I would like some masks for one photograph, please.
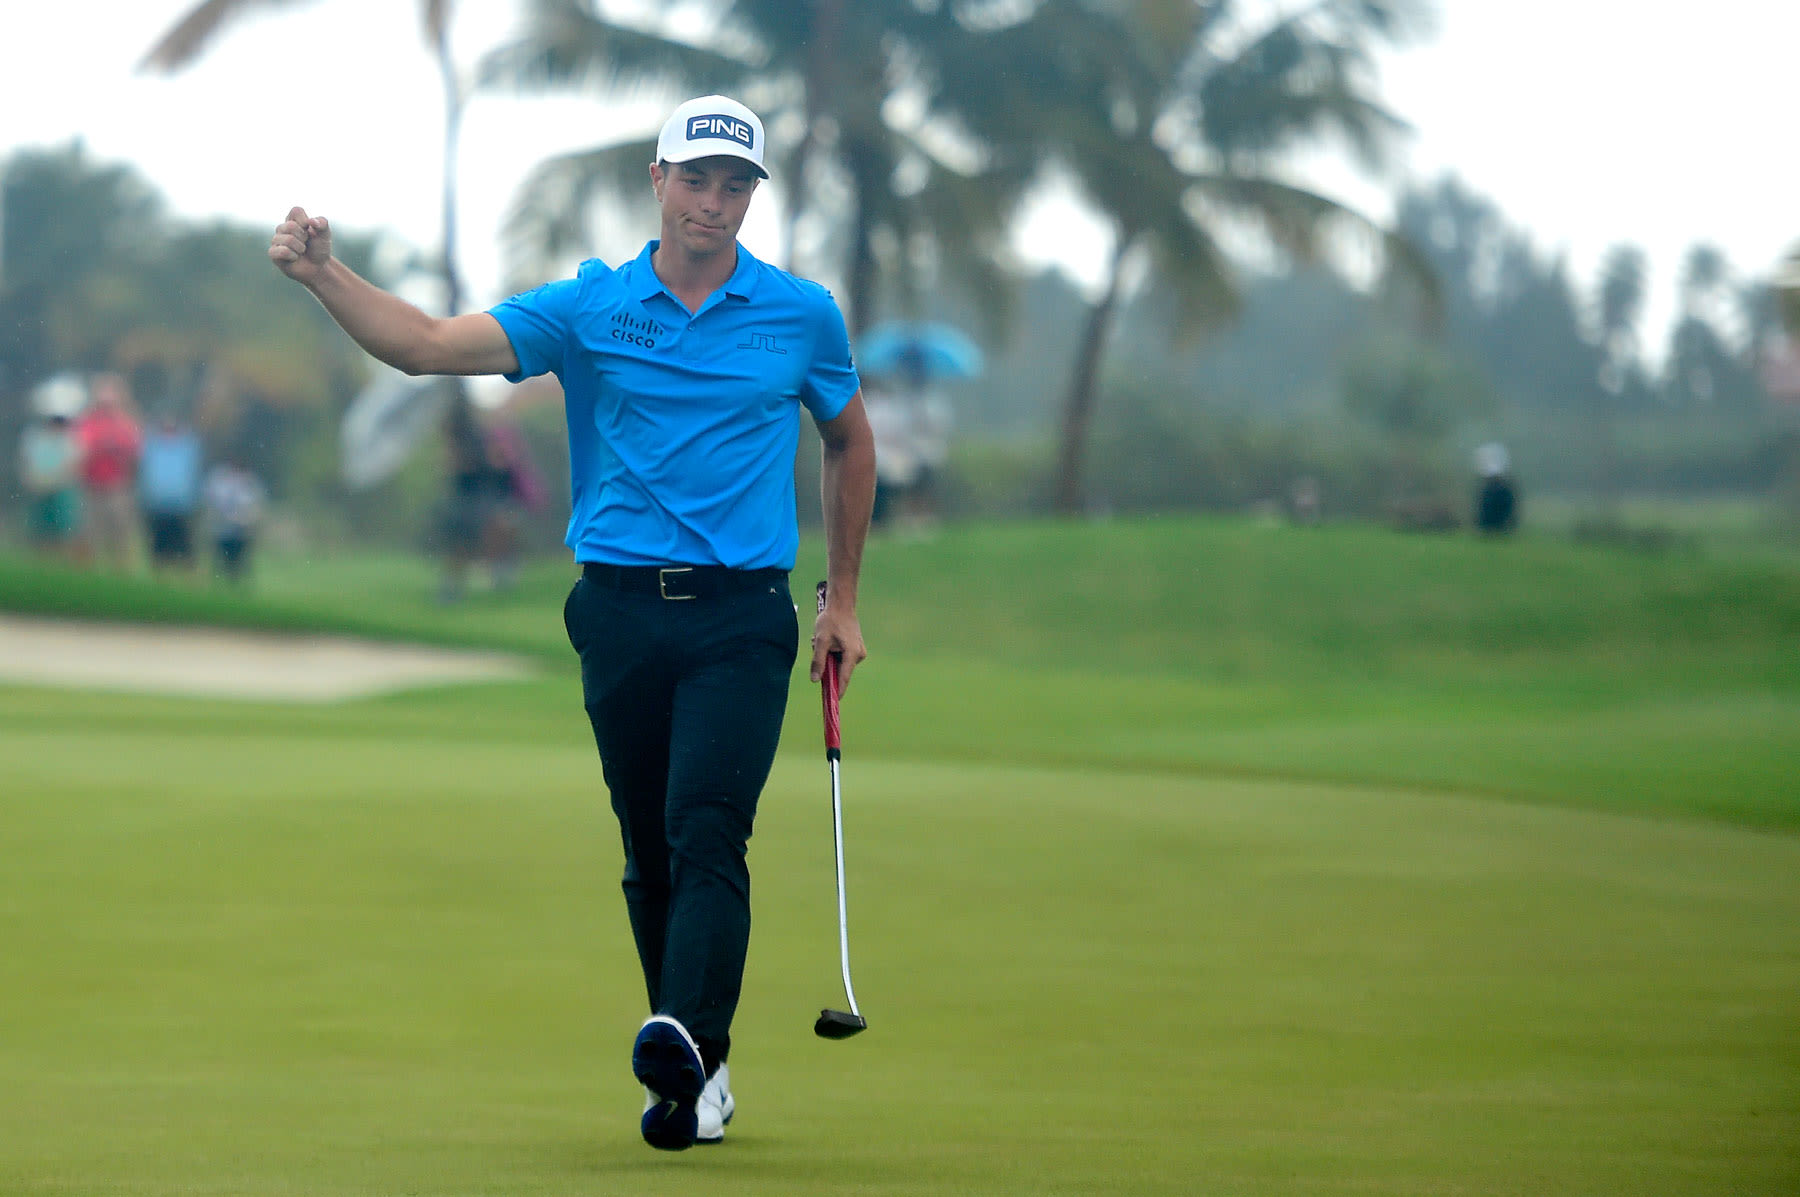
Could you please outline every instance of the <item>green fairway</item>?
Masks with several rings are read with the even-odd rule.
[[[619,847],[555,613],[568,568],[543,566],[519,593],[433,610],[426,566],[371,559],[275,562],[252,598],[112,584],[0,563],[0,607],[400,634],[525,651],[542,662],[542,679],[306,707],[0,687],[0,1194],[620,1194],[698,1190],[761,1194],[1792,1194],[1800,1185],[1800,660],[1800,572],[1790,557],[1638,556],[1545,541],[1500,545],[1198,520],[1116,527],[987,529],[871,548],[864,618],[875,654],[846,699],[844,785],[857,991],[871,1031],[835,1045],[810,1034],[819,1007],[840,1004],[828,798],[815,691],[801,678],[752,849],[757,920],[732,1064],[740,1110],[723,1147],[662,1156],[640,1143],[627,1054],[644,1002],[618,891]]]
[[[360,734],[350,710],[305,736],[154,730],[0,732],[10,846],[3,913],[0,1191],[11,1193],[614,1193],[672,1184],[669,1168],[696,1169],[736,1192],[779,1193],[1788,1192],[1800,1175],[1791,1147],[1800,1128],[1800,841],[1751,832],[1390,791],[985,766],[847,762],[859,987],[873,1030],[846,1045],[814,1040],[809,1018],[838,995],[822,764],[790,754],[771,784],[754,850],[759,918],[734,1064],[742,1111],[726,1148],[669,1159],[638,1144],[625,1051],[643,1003],[615,890],[616,849],[586,746],[455,739],[385,743]]]

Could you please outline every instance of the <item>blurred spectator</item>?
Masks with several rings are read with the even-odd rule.
[[[453,402],[447,441],[451,458],[448,479],[449,488],[439,519],[439,534],[444,554],[444,570],[437,597],[442,604],[460,601],[466,591],[470,569],[483,552],[483,537],[490,505],[506,483],[490,463],[485,442],[472,419],[457,416]]]
[[[493,588],[506,589],[517,579],[525,513],[542,509],[547,493],[520,431],[510,422],[498,421],[486,429],[477,427],[470,432],[478,454],[455,449],[450,490],[439,529],[445,546],[445,572],[438,595],[440,602],[456,602],[465,594],[472,567],[479,563],[487,568]]]
[[[912,419],[914,447],[919,463],[919,473],[910,496],[912,517],[919,522],[934,522],[939,515],[939,490],[948,462],[953,419],[950,404],[939,388],[927,386],[913,393]]]
[[[913,445],[906,402],[876,379],[865,379],[863,396],[876,448],[876,485],[871,521],[874,527],[885,527],[897,516],[899,507],[919,479],[920,464]]]
[[[214,568],[216,573],[232,583],[241,584],[247,581],[256,531],[261,521],[266,500],[266,492],[261,482],[236,455],[228,457],[209,472],[205,485],[205,498],[214,550]]]
[[[198,435],[172,414],[166,414],[145,437],[141,460],[139,493],[148,535],[150,565],[153,571],[174,567],[192,571],[196,564],[192,529],[200,500],[202,464],[202,449]]]
[[[1482,534],[1503,535],[1512,533],[1517,527],[1519,505],[1516,485],[1510,474],[1509,455],[1502,444],[1488,443],[1479,447],[1476,453],[1476,463],[1480,480],[1477,490],[1475,509],[1475,525]]]
[[[525,521],[528,515],[543,510],[547,502],[547,491],[521,429],[510,421],[496,420],[488,429],[486,443],[493,497],[482,534],[482,554],[487,563],[494,589],[507,589],[517,580]]]
[[[75,423],[75,435],[81,454],[80,474],[86,502],[85,511],[89,542],[100,564],[118,571],[128,570],[134,563],[137,522],[135,483],[142,447],[142,436],[124,379],[114,373],[95,376],[90,386],[88,407]]]
[[[55,410],[41,413],[24,429],[20,444],[20,475],[27,499],[27,539],[37,551],[72,559],[78,547],[81,517],[80,451],[68,412]]]
[[[1322,508],[1321,491],[1318,480],[1310,475],[1303,475],[1295,480],[1291,486],[1289,498],[1289,515],[1292,522],[1306,527],[1319,523]]]
[[[948,461],[952,416],[950,406],[937,387],[924,377],[905,374],[892,381],[878,376],[865,378],[864,401],[876,445],[876,492],[871,520],[877,526],[896,524],[918,527],[932,522],[937,516],[939,484]]]

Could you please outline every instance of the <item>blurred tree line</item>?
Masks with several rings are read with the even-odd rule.
[[[197,424],[213,458],[239,453],[283,498],[317,510],[340,509],[351,500],[337,483],[336,421],[367,373],[363,357],[305,292],[287,283],[267,264],[268,231],[223,223],[193,224],[171,219],[160,196],[127,164],[95,162],[78,142],[63,148],[20,152],[0,165],[0,246],[0,463],[0,496],[17,497],[16,444],[31,411],[31,392],[52,375],[110,370],[123,373],[145,418],[172,412]],[[392,274],[377,263],[372,240],[339,234],[337,251],[355,268],[379,279]]]
[[[793,268],[834,283],[855,331],[881,317],[936,313],[986,333],[991,371],[955,395],[961,439],[947,496],[950,515],[1280,503],[1306,479],[1330,513],[1372,514],[1461,502],[1468,449],[1478,439],[1506,440],[1531,487],[1591,493],[1766,488],[1781,462],[1781,437],[1754,368],[1774,329],[1767,289],[1737,276],[1716,250],[1697,245],[1681,281],[1681,319],[1657,368],[1646,358],[1644,254],[1621,245],[1585,287],[1485,200],[1449,180],[1405,192],[1388,227],[1288,180],[1295,154],[1336,144],[1378,176],[1403,125],[1380,105],[1370,51],[1413,31],[1422,9],[1404,0],[1321,0],[1283,8],[1224,0],[696,0],[682,9],[531,0],[514,41],[485,53],[472,81],[456,77],[448,0],[420,0],[426,42],[445,74],[447,168],[465,90],[735,92],[766,116]],[[306,295],[266,265],[266,230],[175,225],[129,167],[91,162],[78,147],[21,154],[6,164],[0,326],[0,437],[15,444],[30,387],[57,369],[125,368],[144,402],[180,404],[249,455],[281,501],[360,535],[399,540],[424,516],[444,456],[428,454],[386,488],[349,496],[336,479],[336,427],[367,366]],[[542,281],[553,262],[589,245],[596,212],[637,204],[646,235],[652,131],[547,161],[521,183],[512,224],[520,286]],[[1112,233],[1103,277],[1090,292],[1052,273],[1029,276],[1012,256],[1010,230],[1024,206],[1050,182],[1069,188]],[[229,19],[275,5],[262,0],[205,0],[149,51],[147,68],[169,70],[194,59]],[[338,234],[345,258],[380,284],[429,260],[454,286],[457,270],[449,242],[431,257]],[[562,454],[560,418],[546,405],[527,414],[546,466]],[[0,458],[0,495],[13,491],[11,453]],[[455,229],[455,189],[445,185],[445,228]]]
[[[1437,322],[1422,324],[1406,288],[1381,279],[1360,286],[1304,265],[1244,270],[1238,318],[1185,347],[1174,337],[1167,296],[1154,278],[1123,308],[1121,337],[1104,382],[1108,407],[1098,430],[1090,489],[1109,507],[1128,511],[1193,505],[1229,509],[1287,501],[1299,481],[1314,480],[1327,513],[1378,515],[1421,504],[1466,502],[1474,446],[1495,439],[1507,445],[1527,488],[1605,504],[1625,495],[1760,495],[1794,483],[1795,413],[1765,392],[1761,365],[1782,336],[1767,273],[1741,274],[1711,245],[1692,246],[1677,282],[1677,316],[1666,332],[1642,326],[1649,286],[1643,250],[1621,245],[1607,253],[1596,278],[1578,281],[1562,258],[1543,252],[1490,201],[1448,178],[1406,189],[1397,200],[1398,230],[1418,247],[1436,279]],[[988,379],[963,397],[965,448],[1011,487],[1040,480],[1050,449],[1043,444],[1044,361],[1067,357],[1082,302],[1072,281],[1047,271],[1026,289],[1017,336],[997,355]],[[987,486],[972,486],[964,501],[984,511],[1007,501]],[[1038,490],[1006,505],[1009,510],[1040,509],[1048,499]]]

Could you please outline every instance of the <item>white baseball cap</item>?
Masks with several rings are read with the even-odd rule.
[[[684,163],[711,156],[732,156],[748,161],[762,178],[769,178],[769,173],[764,164],[764,130],[761,120],[742,103],[720,95],[711,95],[688,100],[676,108],[661,130],[657,146],[657,160],[673,163]]]

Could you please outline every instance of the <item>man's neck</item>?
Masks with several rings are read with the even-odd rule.
[[[697,312],[713,294],[727,282],[735,271],[737,262],[737,249],[734,243],[729,252],[699,256],[684,253],[665,236],[651,256],[651,264],[660,281],[692,312]]]

